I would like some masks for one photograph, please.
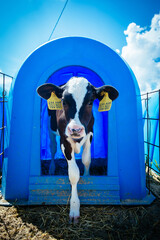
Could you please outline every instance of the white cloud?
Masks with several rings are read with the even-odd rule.
[[[120,54],[120,50],[118,49],[116,49],[116,51],[119,55]]]
[[[138,81],[141,91],[144,92],[160,88],[160,12],[159,14],[155,14],[151,22],[151,26],[149,28],[145,27],[141,27],[133,23],[129,24],[127,30],[123,32],[126,36],[127,45],[122,48],[122,56],[128,63],[132,69]]]

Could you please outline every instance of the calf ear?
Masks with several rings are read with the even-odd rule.
[[[96,99],[97,97],[100,101],[102,100],[105,93],[105,92],[108,93],[109,98],[113,101],[118,97],[119,93],[114,87],[106,85],[103,86],[98,88],[96,88]]]
[[[39,95],[41,97],[47,100],[51,97],[51,94],[53,91],[58,98],[62,98],[63,89],[62,88],[50,83],[46,83],[48,84],[44,84],[40,86],[37,88],[37,92]]]
[[[110,110],[112,105],[112,101],[116,99],[118,96],[118,92],[115,88],[111,86],[106,86],[106,85],[96,89],[96,96],[100,101],[98,111],[102,112],[104,111],[108,111]]]

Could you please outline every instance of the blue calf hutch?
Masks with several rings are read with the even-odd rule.
[[[5,156],[3,167],[2,188],[2,193],[5,199],[9,201],[25,202],[27,204],[67,204],[70,194],[70,184],[67,176],[58,175],[50,176],[42,175],[41,164],[45,159],[49,159],[51,156],[46,128],[46,108],[46,103],[42,101],[36,92],[37,87],[46,82],[52,82],[58,85],[65,83],[71,76],[85,76],[91,83],[97,87],[104,84],[114,86],[119,92],[119,96],[117,100],[113,102],[111,110],[107,113],[98,113],[97,108],[97,102],[95,102],[93,110],[95,116],[94,137],[92,149],[92,154],[95,159],[103,158],[107,166],[106,174],[86,177],[81,176],[78,186],[79,197],[82,204],[148,204],[152,202],[153,196],[148,194],[146,188],[144,153],[143,127],[141,99],[138,84],[131,70],[121,58],[118,54],[105,45],[94,40],[80,37],[67,37],[48,42],[37,49],[28,57],[22,66],[12,86],[12,92],[10,93],[9,108],[10,113],[9,146]],[[56,154],[56,158],[63,158],[59,149]]]

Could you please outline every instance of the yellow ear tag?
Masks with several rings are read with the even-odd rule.
[[[109,97],[108,92],[102,92],[101,95],[104,95],[103,99],[100,101],[98,110],[99,112],[108,111],[110,110],[112,103],[112,101]]]
[[[62,107],[62,103],[60,99],[56,96],[54,92],[53,93],[52,91],[51,96],[47,101],[49,110],[62,110],[63,108]]]

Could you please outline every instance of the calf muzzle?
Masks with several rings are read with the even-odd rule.
[[[82,126],[83,127],[76,125],[75,125],[71,127],[68,126],[68,132],[71,137],[77,138],[81,138],[84,133],[84,127]]]

